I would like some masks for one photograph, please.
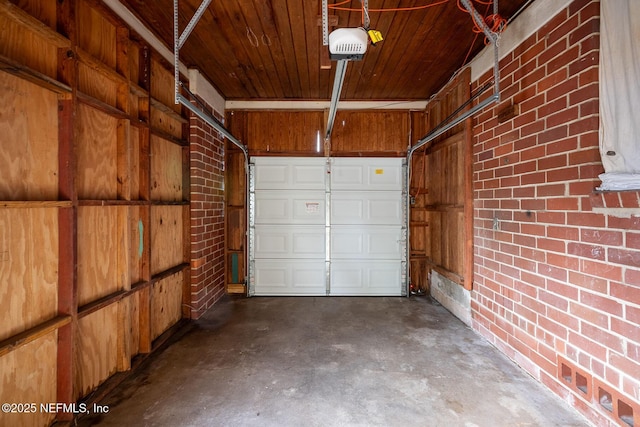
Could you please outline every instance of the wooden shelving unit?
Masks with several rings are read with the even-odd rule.
[[[92,1],[53,2],[21,1],[19,7],[7,0],[0,0],[0,24],[7,30],[0,33],[0,88],[4,96],[0,108],[0,129],[4,139],[0,160],[0,371],[3,375],[0,399],[7,402],[75,402],[91,398],[158,345],[183,317],[185,299],[189,294],[189,151],[186,112],[173,104],[173,67],[160,59],[124,25]],[[73,418],[72,413],[38,413],[11,419],[0,413],[0,425],[44,425]]]

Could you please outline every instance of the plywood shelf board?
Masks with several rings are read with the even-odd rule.
[[[181,123],[188,123],[188,119],[182,116],[170,107],[166,105],[161,101],[151,96],[150,101],[152,107],[168,115],[175,120]]]
[[[79,46],[76,50],[76,58],[83,64],[105,77],[117,83],[129,86],[130,84],[127,78],[123,76],[106,64],[81,48]]]
[[[184,270],[190,267],[190,263],[183,263],[174,267],[173,267],[166,270],[153,275],[151,282],[151,284],[155,283],[166,278]]]
[[[25,80],[56,93],[63,95],[69,94],[72,90],[71,87],[31,68],[21,64],[7,57],[0,55],[0,70]]]
[[[78,199],[78,206],[142,206],[149,205],[151,202],[144,200],[110,200],[88,199]]]
[[[78,308],[78,319],[85,317],[90,314],[112,304],[116,303],[126,296],[128,292],[121,290],[84,305]]]
[[[2,341],[0,341],[0,358],[15,350],[44,336],[57,329],[71,322],[71,316],[58,316],[54,318]]]
[[[68,208],[73,206],[73,201],[0,201],[0,208],[15,209],[34,209],[43,208],[47,209],[60,208]]]
[[[129,81],[129,86],[131,94],[132,94],[138,97],[149,97],[149,94],[147,90],[132,81]]]
[[[84,104],[118,119],[129,119],[129,115],[125,112],[115,107],[96,98],[82,92],[78,91],[77,94],[77,99]]]
[[[18,7],[8,0],[0,0],[0,13],[8,16],[16,22],[23,26],[28,30],[33,32],[45,39],[50,43],[59,48],[67,48],[71,47],[71,41],[37,19]]]
[[[189,141],[183,139],[177,138],[170,134],[158,128],[151,126],[151,135],[161,138],[174,144],[180,146],[189,146]]]
[[[246,288],[244,284],[238,284],[231,283],[227,284],[227,293],[230,294],[246,294]]]

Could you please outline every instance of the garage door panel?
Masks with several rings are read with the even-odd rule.
[[[390,226],[354,227],[336,226],[331,229],[331,255],[332,259],[343,259],[362,260],[369,259],[392,260],[402,260],[402,255],[399,237],[401,233],[401,227]]]
[[[321,190],[325,188],[326,162],[325,158],[288,158],[266,157],[259,157],[251,159],[256,165],[256,190],[263,190],[292,189],[317,189]]]
[[[403,240],[404,209],[403,184],[403,158],[333,158],[328,161],[324,158],[269,157],[252,159],[251,179],[249,294],[254,295],[343,295],[403,295],[403,269],[406,249]]]
[[[342,191],[334,191],[331,195],[331,223],[336,225],[345,224],[388,225],[401,225],[403,220],[402,215],[402,198],[400,193],[388,191],[372,192]]]
[[[270,225],[268,226],[256,226],[255,235],[254,255],[255,259],[317,259],[324,260],[325,256],[325,230],[324,226],[290,226]]]
[[[331,188],[338,190],[371,190],[375,191],[386,190],[395,190],[397,191],[402,189],[402,158],[336,158],[332,160],[331,171]]]
[[[325,272],[325,261],[311,261],[284,260],[255,260],[255,295],[326,295]]]
[[[393,261],[381,261],[373,262],[361,261],[357,262],[347,261],[333,261],[331,267],[331,285],[330,296],[373,295],[398,296],[402,295],[401,284],[401,267],[400,263]]]
[[[292,191],[269,191],[257,192],[255,196],[255,224],[325,224],[325,195],[324,191]]]

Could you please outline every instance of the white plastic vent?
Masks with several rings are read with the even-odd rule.
[[[329,38],[329,50],[331,59],[344,59],[357,60],[362,59],[367,49],[368,41],[368,36],[366,32],[363,28],[339,28],[330,33]]]

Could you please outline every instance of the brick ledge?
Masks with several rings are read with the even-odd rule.
[[[594,212],[621,217],[640,216],[640,190],[630,190],[626,191],[594,191],[589,197],[592,208]]]

